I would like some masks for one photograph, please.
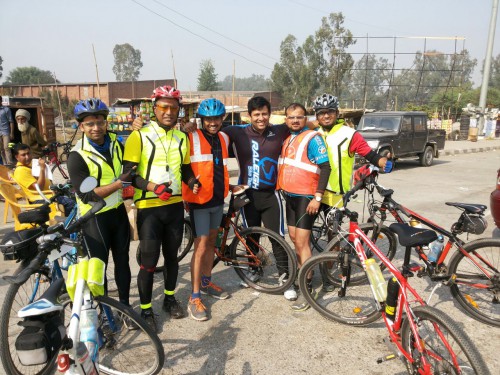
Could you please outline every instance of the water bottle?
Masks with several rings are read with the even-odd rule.
[[[218,248],[220,248],[222,243],[223,236],[223,232],[224,233],[222,228],[219,228],[216,239],[215,247]]]
[[[80,319],[80,341],[84,343],[90,355],[91,361],[98,362],[98,335],[97,331],[98,325],[98,316],[97,309],[89,308],[84,310],[82,308]]]
[[[83,342],[79,342],[77,347],[76,354],[77,357],[76,360],[83,368],[86,375],[99,375],[95,365],[92,361],[86,346]],[[70,366],[66,374],[71,375],[79,375],[80,373],[74,366]]]
[[[386,282],[383,276],[380,268],[375,259],[372,258],[365,261],[366,268],[366,272],[371,285],[375,296],[378,302],[382,302],[386,301],[387,295],[387,291]]]
[[[431,243],[430,248],[430,250],[428,256],[428,261],[434,264],[436,264],[443,250],[444,246],[444,239],[442,235],[438,235],[437,239]]]
[[[395,316],[397,303],[399,290],[400,286],[395,277],[393,277],[388,281],[387,288],[387,294],[385,310],[387,318],[394,322]]]

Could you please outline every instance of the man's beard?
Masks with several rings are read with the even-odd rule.
[[[20,132],[26,132],[30,125],[29,123],[23,123],[25,124],[18,123],[18,128]]]

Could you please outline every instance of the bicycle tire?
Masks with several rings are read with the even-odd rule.
[[[372,223],[364,223],[359,225],[360,229],[367,235],[388,258],[390,260],[392,260],[396,254],[398,243],[396,236],[388,227],[384,226],[380,227],[380,232],[377,236],[373,231],[375,225]],[[354,255],[354,250],[353,245],[349,244],[345,239],[334,238],[326,247],[327,251],[332,251],[333,249],[345,246],[349,246],[352,250]],[[351,276],[350,285],[358,285],[366,283],[367,277],[365,273],[360,273],[355,276]],[[332,275],[328,275],[328,272],[322,267],[320,267],[320,271],[326,279],[335,285],[340,285],[341,280],[336,278]],[[369,259],[370,257],[371,251],[363,242],[362,244]],[[387,267],[381,262],[378,263],[382,271]],[[361,266],[358,258],[356,256],[355,261]]]
[[[320,272],[314,272],[319,268],[328,268],[333,275],[338,279],[341,271],[337,253],[326,252],[311,257],[303,264],[299,271],[298,281],[300,290],[303,295],[310,306],[318,312],[323,317],[332,321],[353,326],[364,326],[373,323],[381,317],[381,313],[379,312],[369,283],[366,277],[365,282],[356,284],[348,283],[345,296],[339,297],[338,289],[339,285],[332,291],[325,289],[321,286],[323,279]],[[351,270],[351,277],[360,273],[365,273],[359,262],[349,259]],[[313,272],[312,289],[309,289],[307,277]]]
[[[251,227],[238,232],[242,238],[243,242],[236,236],[231,243],[230,248],[230,257],[234,260],[232,264],[239,277],[247,284],[254,289],[265,293],[276,294],[282,293],[291,287],[297,274],[297,261],[295,253],[282,237],[270,229],[258,227]],[[263,262],[261,267],[253,268],[239,263],[248,261],[248,251],[245,245],[247,242],[251,246],[257,246],[256,237],[257,235],[259,259]],[[275,252],[278,252],[279,260],[276,259]]]
[[[68,170],[67,165],[66,163],[62,164],[62,162],[60,165],[56,164],[52,165],[51,170],[53,176],[53,180],[61,182],[69,179],[69,174]]]
[[[444,313],[430,306],[418,306],[413,309],[413,315],[416,319],[419,337],[424,344],[427,359],[430,363],[432,368],[432,373],[447,374],[478,374],[485,375],[490,374],[489,370],[479,352],[471,340],[455,322]],[[411,355],[415,361],[413,364],[406,360],[407,371],[411,374],[417,373],[420,368],[421,363],[420,359],[413,356],[414,353],[420,357],[420,354],[414,346],[415,339],[410,327],[409,319],[406,317],[403,322],[401,331],[403,348]],[[452,363],[451,356],[456,356],[458,368]],[[437,325],[442,335],[435,331]],[[442,337],[447,341],[443,342]]]
[[[500,275],[498,271],[500,268],[500,239],[492,239],[480,239],[469,242],[463,246],[464,250],[482,267],[486,269],[494,276],[493,280],[488,280],[484,274],[460,251],[455,252],[450,261],[449,266],[449,275],[457,275],[451,287],[451,293],[458,303],[468,315],[479,321],[493,326],[500,327],[500,302],[497,296],[500,292]],[[486,284],[488,288],[474,287],[475,283]],[[474,284],[469,285],[464,282]]]
[[[179,262],[188,254],[192,247],[194,242],[194,234],[191,225],[190,220],[184,217],[184,227],[183,231],[184,233],[181,245],[178,250],[177,261]],[[136,260],[139,266],[141,265],[140,250],[140,245],[138,245],[136,252]],[[164,265],[156,267],[155,273],[164,272]]]
[[[16,315],[19,310],[40,297],[48,288],[50,284],[50,274],[48,268],[44,268],[33,273],[27,281],[20,285],[12,284],[8,287],[1,310],[0,323],[0,352],[2,364],[6,372],[13,375],[35,375],[49,374],[55,370],[57,354],[50,360],[46,364],[33,366],[24,366],[20,363],[15,346],[15,342],[17,337],[23,329],[17,323],[24,320]],[[16,275],[27,266],[22,264],[15,272]]]
[[[165,360],[165,353],[161,342],[157,335],[149,325],[130,307],[126,306],[115,300],[106,296],[101,296],[94,299],[97,305],[99,320],[99,330],[104,343],[99,349],[99,369],[100,373],[116,375],[138,374],[147,375],[152,375],[157,374],[162,370]],[[113,313],[117,326],[114,333],[110,327],[109,322],[103,318],[105,316],[104,311],[105,307],[109,308]],[[130,330],[123,323],[123,316],[134,322],[138,329]]]
[[[311,230],[310,239],[311,249],[319,252],[319,253],[323,252],[326,247],[328,243],[328,227],[325,221],[324,213],[319,213],[314,222]]]

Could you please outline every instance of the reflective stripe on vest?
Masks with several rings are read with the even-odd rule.
[[[121,174],[123,154],[115,134],[109,133],[111,139],[110,152],[114,166],[111,166],[107,163],[106,158],[91,146],[85,134],[81,140],[76,144],[72,150],[78,152],[86,163],[89,170],[89,175],[96,178],[98,182],[98,186],[104,186],[110,184],[115,181],[115,178]],[[104,198],[106,205],[98,214],[117,207],[123,202],[122,195],[122,188]],[[90,210],[91,205],[83,203],[77,195],[77,200],[79,215],[83,215]]]
[[[307,130],[295,136],[292,140],[290,135],[285,141],[282,148],[281,156],[278,162],[278,181],[277,188],[293,194],[308,195],[314,195],[317,189],[319,178],[320,170],[318,166],[310,161],[308,157],[308,145],[312,138],[318,134],[315,130]]]
[[[199,180],[202,186],[198,194],[194,194],[190,188],[184,182],[182,185],[182,194],[185,201],[192,203],[203,204],[210,201],[213,197],[214,185],[214,171],[212,147],[199,129],[189,134],[191,167],[195,176],[199,176]],[[229,175],[227,167],[228,157],[228,136],[219,132],[218,135],[221,146],[224,170],[224,197],[227,196],[229,188]]]
[[[177,130],[173,129],[167,132],[163,129],[155,122],[151,121],[149,125],[140,129],[139,133],[141,137],[141,158],[136,173],[146,180],[156,184],[172,181],[170,187],[172,190],[172,195],[180,198],[181,192],[181,168],[184,158],[188,151],[188,143],[187,136],[183,133]],[[135,189],[134,200],[138,208],[143,208],[140,201],[151,199],[158,199],[157,195],[152,192]],[[178,202],[171,199],[161,204],[168,204]]]
[[[354,165],[354,155],[351,155],[349,151],[350,145],[355,132],[355,130],[343,124],[336,124],[326,136],[325,140],[328,150],[328,154],[331,167],[331,171],[327,187],[327,190],[338,193],[343,194],[351,188],[352,173]]]

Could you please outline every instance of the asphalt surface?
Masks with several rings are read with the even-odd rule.
[[[210,313],[208,322],[196,322],[189,318],[173,320],[161,310],[163,289],[162,279],[155,276],[153,307],[158,314],[161,325],[159,336],[164,345],[167,361],[161,374],[284,374],[299,373],[310,374],[339,373],[364,374],[406,374],[403,364],[396,360],[377,365],[375,359],[391,353],[382,342],[387,333],[381,320],[365,328],[356,328],[333,323],[321,318],[312,308],[305,312],[293,312],[282,296],[263,294],[241,286],[238,276],[229,267],[219,264],[214,270],[214,280],[232,295],[230,299],[221,301],[207,297],[202,298]],[[500,334],[498,328],[493,328],[480,324],[458,311],[461,326],[465,328],[475,341],[480,341],[491,372],[495,373],[500,366],[498,355]],[[466,153],[486,152],[500,149],[500,139],[490,140],[480,140],[476,142],[463,141],[446,142],[446,148],[441,154],[447,156]],[[181,262],[176,296],[183,306],[187,305],[190,292],[189,255]],[[130,250],[131,266],[133,274],[131,296],[134,307],[138,310],[138,297],[136,279],[138,268],[135,257],[138,241],[132,241]],[[447,303],[436,303],[436,307],[446,310],[454,306],[448,291],[441,287],[436,294],[445,296]],[[14,262],[0,260],[0,276],[12,274],[16,267]],[[0,225],[0,237],[13,229],[13,222]],[[8,286],[0,279],[0,304]],[[229,165],[232,172],[238,169],[233,160]],[[431,288],[423,284],[423,292],[429,293]]]

